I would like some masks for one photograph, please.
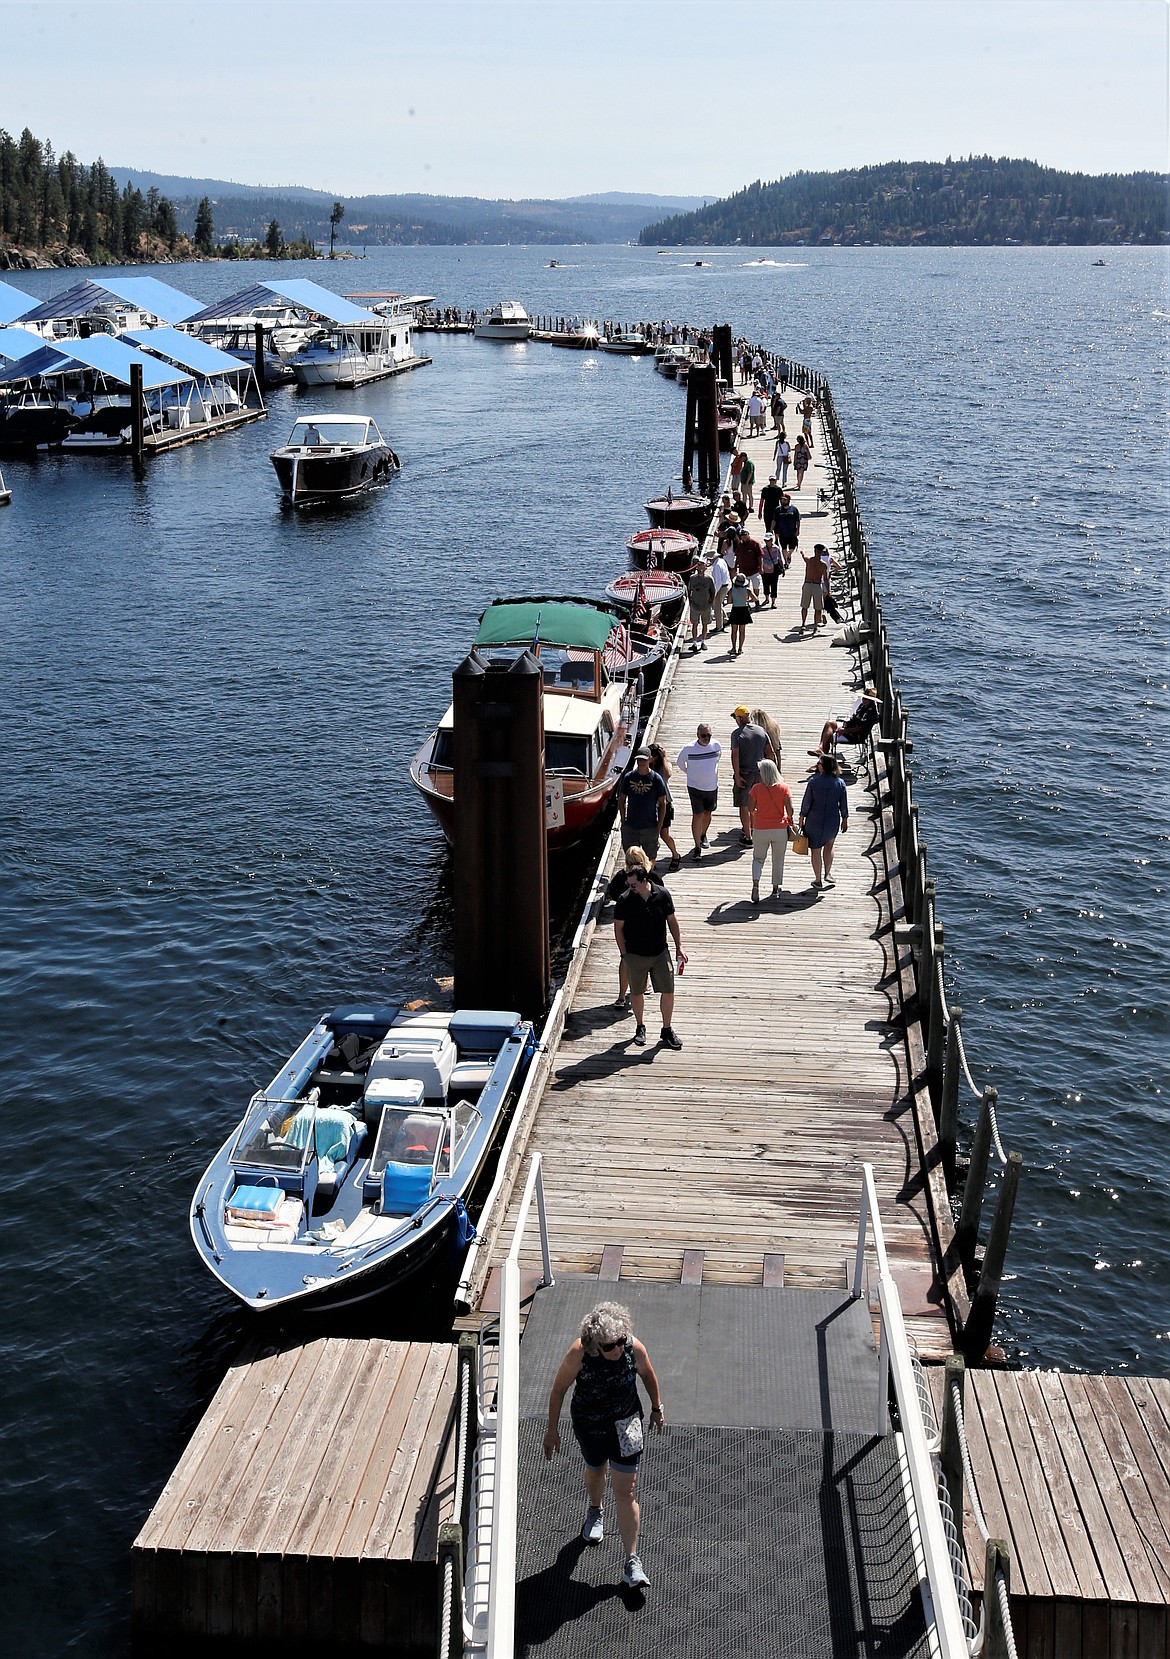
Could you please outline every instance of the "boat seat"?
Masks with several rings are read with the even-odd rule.
[[[456,1064],[450,1078],[449,1090],[452,1097],[458,1095],[465,1096],[477,1094],[486,1086],[493,1070],[493,1061],[461,1061]]]
[[[349,1112],[339,1107],[323,1107],[314,1114],[310,1108],[300,1108],[284,1131],[283,1137],[288,1144],[303,1149],[309,1144],[309,1137],[313,1135],[318,1167],[318,1187],[327,1189],[336,1186],[350,1164],[365,1133],[364,1125]]]
[[[566,661],[561,666],[559,672],[559,679],[562,684],[583,685],[592,685],[595,677],[594,664],[590,661]]]

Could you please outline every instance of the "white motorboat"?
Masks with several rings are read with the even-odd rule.
[[[638,332],[631,332],[623,335],[615,335],[608,339],[599,340],[597,349],[613,354],[642,355],[648,352],[650,348],[644,335]]]
[[[397,457],[385,442],[374,420],[368,417],[320,414],[298,417],[286,444],[270,454],[284,496],[293,506],[353,496],[386,480],[401,468]]]
[[[527,340],[531,331],[531,321],[524,307],[519,301],[508,300],[498,303],[474,328],[475,338],[503,340]]]

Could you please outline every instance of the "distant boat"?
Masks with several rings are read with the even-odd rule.
[[[476,323],[474,333],[476,338],[515,341],[527,340],[531,332],[531,319],[522,304],[515,300],[505,300],[494,306],[486,317]]]
[[[1099,258],[1091,263],[1095,267],[1105,267],[1106,262],[1103,258]]]
[[[616,335],[607,340],[598,340],[598,349],[612,354],[641,355],[649,351],[649,345],[642,333],[630,333],[623,335]]]
[[[560,268],[560,262],[554,258],[548,262],[548,268],[553,269]]]
[[[294,506],[349,497],[381,483],[401,468],[397,457],[383,439],[374,421],[368,417],[355,415],[299,416],[285,445],[270,454],[284,498]]]

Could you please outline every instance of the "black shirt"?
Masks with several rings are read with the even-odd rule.
[[[652,887],[648,899],[643,899],[631,888],[618,900],[615,909],[615,920],[624,923],[624,950],[639,956],[657,957],[667,949],[667,920],[675,911],[672,897],[665,887]]]

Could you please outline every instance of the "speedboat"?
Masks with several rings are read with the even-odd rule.
[[[318,1309],[360,1301],[403,1281],[443,1248],[459,1248],[474,1234],[465,1205],[511,1105],[534,1046],[532,1026],[511,1012],[464,1010],[453,1014],[353,1004],[336,1008],[319,1021],[266,1088],[254,1094],[241,1121],[199,1181],[190,1209],[190,1228],[197,1251],[214,1276],[251,1310]]]
[[[505,672],[526,649],[535,652],[542,670],[544,691],[545,777],[561,779],[565,822],[548,826],[548,848],[558,850],[576,845],[605,812],[634,750],[643,686],[638,680],[638,655],[627,623],[612,611],[581,601],[550,598],[494,602],[482,616],[472,651],[489,671]],[[450,842],[454,836],[454,707],[449,707],[437,729],[429,735],[411,762],[410,775]]]
[[[655,568],[645,572],[624,572],[606,586],[605,595],[610,602],[639,609],[643,604],[649,613],[681,603],[686,593],[686,585],[681,576],[664,568]]]
[[[598,340],[598,349],[612,354],[641,355],[646,353],[650,348],[644,335],[637,332],[632,332],[622,335],[615,335],[608,339]]]
[[[562,331],[553,331],[547,335],[548,342],[556,346],[579,350],[596,349],[600,343],[599,331],[595,323],[574,323],[569,329]]]
[[[637,532],[626,539],[626,546],[632,560],[638,566],[647,570],[662,569],[673,571],[688,570],[696,561],[700,544],[698,537],[685,531],[660,527]]]
[[[676,496],[669,488],[665,496],[655,498],[644,504],[653,527],[683,530],[700,537],[706,534],[714,510],[713,503],[706,496],[690,491]]]
[[[520,301],[508,300],[496,304],[487,315],[475,324],[474,331],[475,338],[515,341],[528,340],[531,330],[531,319]]]
[[[285,445],[270,454],[285,499],[294,506],[349,497],[383,482],[400,469],[399,460],[382,437],[374,420],[365,416],[331,414],[298,416]]]

